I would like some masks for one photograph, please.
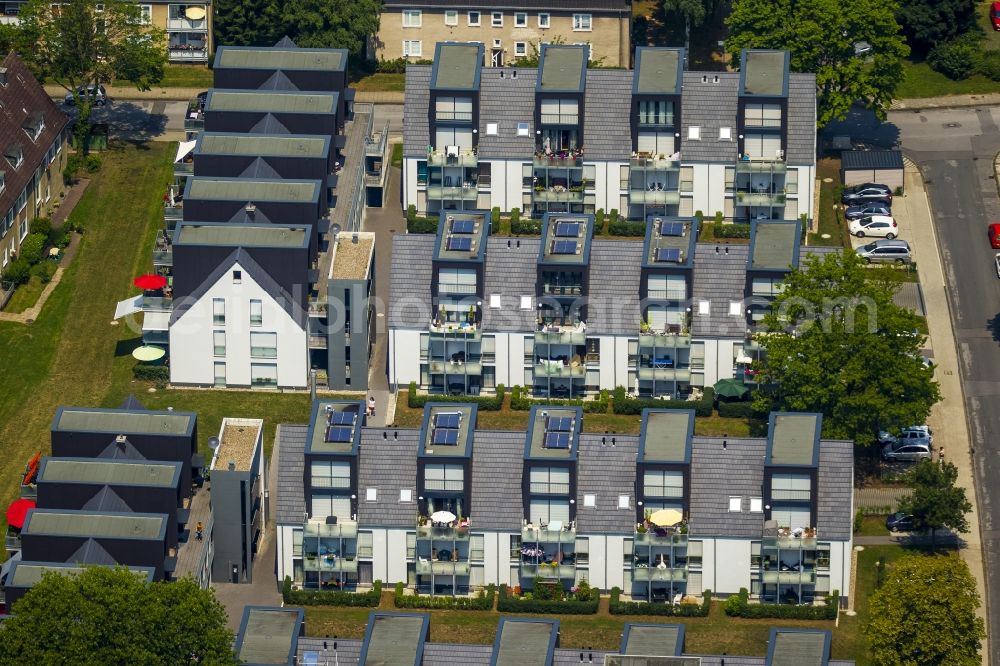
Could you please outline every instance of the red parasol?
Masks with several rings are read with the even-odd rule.
[[[146,274],[138,277],[133,280],[134,285],[139,288],[145,290],[152,290],[161,289],[167,285],[167,277],[159,275]]]
[[[29,510],[36,507],[36,502],[32,500],[23,498],[14,501],[9,507],[6,513],[6,519],[9,526],[20,529],[23,525]]]

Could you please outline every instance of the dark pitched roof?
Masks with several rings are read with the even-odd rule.
[[[853,467],[854,445],[852,441],[826,440],[821,443],[819,459],[817,498],[817,533],[821,538],[846,539],[851,537],[853,494]]]
[[[721,438],[703,438],[695,437],[692,444],[690,512],[690,536],[715,536],[760,538],[763,527],[764,513],[750,513],[749,501],[750,497],[762,497],[763,470],[767,440],[758,438],[727,438],[727,447],[723,449]],[[743,498],[741,512],[729,512],[729,496]]]
[[[144,410],[146,409],[134,394],[130,393],[123,402],[120,407],[121,409],[134,410]]]
[[[524,513],[521,489],[521,476],[524,446],[524,433],[507,431],[476,431],[476,446],[472,461],[472,496],[470,517],[474,529],[520,531]]]
[[[738,99],[739,73],[729,72],[685,72],[683,78],[682,101],[682,121],[680,151],[682,162],[735,162],[737,155],[737,145],[736,140],[719,140],[719,127],[731,127],[735,136]],[[689,139],[689,127],[700,127],[700,138],[696,140]]]
[[[21,60],[13,52],[4,57],[3,66],[6,70],[6,84],[0,87],[0,151],[6,151],[9,145],[20,144],[24,162],[15,169],[5,160],[0,160],[0,169],[4,174],[4,188],[0,195],[0,215],[5,214],[15,203],[22,190],[29,184],[37,167],[43,163],[48,150],[58,139],[68,122],[68,118],[56,105]],[[32,140],[23,129],[30,118],[37,118],[40,113],[44,120],[44,128],[36,140]]]
[[[904,166],[901,152],[897,150],[879,150],[865,151],[854,150],[841,152],[842,170],[861,169],[898,169],[902,170]]]
[[[431,318],[429,290],[432,277],[432,260],[436,238],[428,234],[398,234],[393,236],[393,245],[390,281],[390,303],[389,320],[391,326],[399,328],[426,328]]]
[[[258,122],[252,127],[249,133],[260,134],[291,134],[290,130],[279,120],[275,114],[269,112],[262,116]]]
[[[597,334],[617,334],[626,333],[637,334],[641,311],[639,305],[641,272],[638,268],[642,261],[643,245],[641,241],[601,241],[592,242],[590,271],[589,292],[592,305],[588,311],[587,322],[588,331]]]
[[[278,451],[278,479],[276,521],[280,524],[303,524],[305,517],[306,507],[303,487],[304,453],[308,431],[308,425],[278,424],[276,436]]]
[[[534,330],[537,318],[534,303],[536,291],[537,259],[540,243],[540,238],[510,239],[511,247],[507,247],[507,239],[491,238],[487,250],[484,278],[486,299],[483,310],[483,330],[505,332]],[[532,306],[528,309],[521,309],[521,296],[532,296]],[[495,294],[500,294],[501,308],[490,307],[489,299]]]
[[[591,69],[587,74],[584,126],[584,144],[586,159],[627,160],[631,154],[632,137],[629,116],[633,78],[633,72],[629,70]]]
[[[79,564],[88,564],[114,566],[118,564],[115,558],[109,554],[105,548],[95,538],[87,538],[73,554],[66,558],[65,562]]]
[[[239,176],[243,178],[260,179],[280,179],[282,177],[268,162],[264,157],[257,157],[251,161]],[[241,211],[246,214],[245,210]]]
[[[133,510],[110,486],[102,486],[96,494],[82,506],[81,509],[95,511],[103,511],[126,512]]]
[[[785,159],[789,165],[812,165],[816,158],[816,76],[811,73],[791,73],[789,77],[787,140]]]
[[[577,532],[583,534],[632,534],[635,526],[635,478],[638,447],[638,437],[627,435],[614,435],[615,444],[611,443],[612,435],[580,434],[580,449],[577,466],[577,485],[576,510]],[[630,504],[627,509],[618,507],[619,495],[628,495]],[[585,495],[595,495],[595,507],[586,507],[584,501]]]
[[[282,70],[277,70],[257,89],[264,90],[298,90],[298,88],[288,77]]]
[[[695,254],[692,290],[692,334],[696,337],[744,337],[746,329],[746,319],[741,306],[739,315],[729,315],[730,302],[742,302],[746,281],[746,266],[749,249],[747,245],[721,245],[697,244]],[[710,314],[700,314],[699,305],[700,301],[709,301]]]
[[[417,455],[420,443],[419,430],[413,429],[364,428],[361,435],[358,488],[358,521],[365,526],[379,527],[414,528],[417,510],[417,491],[416,487]],[[410,502],[401,502],[400,490],[410,489],[411,493]],[[376,501],[368,501],[368,492],[371,488],[376,490]]]

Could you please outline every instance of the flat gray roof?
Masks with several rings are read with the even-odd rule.
[[[444,43],[438,45],[433,78],[431,84],[433,88],[437,89],[474,91],[478,89],[479,76],[478,75],[481,64],[480,45],[472,43]]]
[[[60,408],[56,415],[53,430],[129,434],[183,435],[190,433],[197,418],[196,414],[188,412],[163,412],[95,409]]]
[[[307,226],[297,227],[284,227],[276,225],[255,225],[220,223],[215,224],[182,222],[178,227],[173,244],[220,246],[262,247],[307,247],[312,233]]]
[[[214,66],[220,68],[265,69],[302,70],[318,70],[343,71],[347,65],[347,51],[343,49],[321,49],[262,47],[220,47],[218,57]]]
[[[201,133],[195,154],[258,156],[325,157],[329,151],[329,137],[304,135],[268,135],[225,133]]]
[[[558,626],[555,622],[542,620],[534,621],[525,620],[511,621],[504,618],[498,629],[499,635],[496,641],[491,666],[549,666],[552,658],[553,633],[558,631]]]
[[[258,180],[237,178],[225,179],[194,177],[189,180],[188,188],[185,196],[190,199],[205,199],[245,201],[317,202],[321,186],[321,180],[292,180],[284,179]]]
[[[297,641],[298,633],[302,618],[302,611],[296,609],[264,608],[247,608],[240,632],[237,658],[242,663],[262,666],[267,665],[283,666],[290,663],[289,658]]]
[[[444,404],[426,404],[425,409],[421,447],[421,455],[443,457],[466,457],[470,454],[475,428],[476,411],[471,403],[446,403]],[[448,430],[456,430],[454,444],[446,443],[441,434]],[[457,427],[453,427],[452,419],[457,420]]]
[[[207,96],[206,111],[260,112],[283,113],[326,114],[336,113],[338,98],[337,93],[301,92],[289,92],[233,91],[214,89]]]
[[[539,78],[539,90],[546,92],[578,92],[583,91],[589,52],[588,46],[543,44],[541,67]]]
[[[679,80],[678,73],[683,67],[683,50],[668,48],[645,48],[640,51],[641,55],[635,75],[636,79],[635,92],[639,94],[680,94],[678,86]]]
[[[692,431],[694,416],[693,410],[664,410],[648,412],[643,431],[643,459],[647,461],[672,462],[687,462],[690,446],[689,436]]]
[[[435,259],[445,261],[482,262],[485,255],[486,245],[489,235],[489,224],[486,211],[456,211],[448,210],[442,212],[439,221]],[[470,239],[469,249],[454,249],[453,244],[457,247],[462,238]],[[456,230],[471,222],[473,226],[472,231],[458,233]]]
[[[364,401],[334,400],[330,401],[322,400],[317,402],[314,408],[311,439],[307,444],[306,451],[310,453],[352,453],[355,449],[359,432],[364,422]],[[350,428],[350,438],[345,441],[343,437],[332,436],[334,428],[346,428]],[[346,419],[342,424],[341,419]]]
[[[21,534],[38,534],[54,536],[69,536],[99,538],[150,540],[164,537],[168,517],[164,514],[148,514],[97,512],[37,509],[31,510]]]
[[[83,572],[85,568],[72,563],[47,563],[27,561],[18,561],[12,565],[12,570],[6,583],[6,587],[30,588],[39,583],[46,572],[52,572],[67,575],[77,575]],[[155,575],[155,569],[147,567],[128,566],[128,570],[145,578],[150,583]],[[93,566],[103,566],[101,565],[89,565]]]
[[[176,487],[184,463],[160,461],[146,462],[119,460],[68,458],[47,458],[42,461],[38,476],[38,482],[59,482],[84,484],[159,487]]]
[[[767,666],[826,666],[829,660],[830,641],[831,637],[830,632],[825,630],[787,629],[771,629],[767,662]]]
[[[812,466],[816,464],[816,455],[819,444],[820,415],[808,413],[777,413],[772,415],[769,437],[769,463],[778,465]]]
[[[788,56],[787,52],[781,51],[759,50],[746,50],[744,54],[744,60],[742,64],[743,78],[743,93],[747,95],[764,96],[787,96],[786,64]]]
[[[372,613],[363,649],[364,662],[358,666],[406,666],[411,665],[418,666],[426,634],[427,616],[422,614],[404,614]]]
[[[532,407],[527,436],[526,458],[572,459],[577,455],[578,438],[583,426],[580,412],[577,408],[571,407],[560,408],[541,405]],[[550,419],[571,418],[569,429],[553,430],[551,432],[569,433],[569,446],[558,448],[544,446],[546,442],[546,436],[550,431]]]
[[[623,638],[622,653],[628,655],[657,656],[679,656],[683,648],[680,642],[684,630],[682,625],[666,625],[628,624],[626,633]]]
[[[759,270],[788,270],[796,264],[800,240],[799,226],[796,222],[774,221],[757,221],[754,225],[750,262],[749,268]]]

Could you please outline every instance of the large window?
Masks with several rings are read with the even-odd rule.
[[[538,28],[550,28],[550,13],[538,13]]]
[[[311,515],[315,518],[320,519],[330,516],[336,516],[341,520],[351,520],[351,501],[349,497],[332,495],[321,493],[312,494],[311,501]]]
[[[255,331],[250,333],[250,351],[251,357],[264,358],[277,358],[277,353],[276,344],[277,346],[276,333],[270,332],[257,332]]]
[[[687,298],[686,276],[680,275],[649,274],[648,278],[647,287],[647,295],[649,299],[666,300],[683,300]]]
[[[752,283],[752,295],[757,296],[775,297],[779,295],[783,288],[782,278],[753,278]]]
[[[574,125],[578,124],[579,114],[579,106],[577,100],[569,99],[543,99],[541,103],[541,123],[548,124]]]
[[[473,106],[471,97],[437,97],[435,100],[435,118],[439,121],[471,121],[473,116]]]
[[[570,507],[567,499],[540,499],[534,498],[530,501],[528,521],[534,523],[538,522],[548,524],[554,521],[562,521],[564,525],[568,523],[570,519]]]
[[[444,13],[444,21],[445,25],[452,26],[456,26],[458,23],[458,14],[457,10],[446,10]]]
[[[640,100],[638,106],[638,123],[641,125],[649,125],[672,126],[674,123],[674,106],[673,102],[665,100]]]
[[[772,475],[771,484],[771,500],[801,501],[809,501],[811,494],[811,480],[808,474],[796,474],[776,473]]]
[[[746,104],[744,110],[744,125],[747,127],[771,127],[776,128],[781,126],[781,106],[778,104]]]
[[[767,160],[778,159],[782,158],[781,137],[778,135],[771,135],[747,133],[745,136],[743,146],[745,155],[750,159],[763,159]]]
[[[404,57],[410,57],[408,56],[418,57],[422,55],[422,42],[419,40],[403,40],[402,53]]]
[[[214,384],[217,386],[226,386],[226,362],[214,362]]]
[[[462,465],[436,464],[426,464],[424,471],[424,486],[426,490],[435,490],[453,492],[461,492],[464,488],[464,471]]]
[[[438,270],[438,293],[445,294],[474,295],[476,292],[476,273],[475,269],[468,269],[443,267]]]
[[[320,460],[312,462],[310,470],[312,488],[331,488],[346,489],[351,487],[351,479],[350,464],[345,461]]]
[[[565,495],[570,492],[570,477],[569,470],[565,468],[551,467],[539,467],[535,466],[530,468],[530,492],[533,494],[542,494]]]
[[[213,325],[225,325],[226,322],[225,317],[225,300],[222,298],[213,298]]]
[[[278,380],[277,375],[277,365],[272,363],[251,363],[251,385],[255,387],[277,387]]]
[[[417,28],[421,27],[422,21],[422,14],[420,10],[407,9],[409,10],[403,10],[402,15],[402,26],[405,28]]]
[[[592,14],[581,14],[573,14],[573,31],[591,31],[592,27]]]
[[[481,23],[481,13],[478,11],[469,11],[467,15],[467,21],[469,26],[478,27]]]
[[[527,27],[527,14],[522,12],[516,12],[514,15],[515,27]]]
[[[683,472],[675,470],[645,470],[643,480],[643,491],[646,496],[651,497],[683,497]]]
[[[771,510],[771,519],[777,522],[778,527],[799,528],[812,527],[810,515],[810,510],[806,507],[791,505],[774,505]]]
[[[491,12],[491,23],[492,27],[503,27],[503,12]]]

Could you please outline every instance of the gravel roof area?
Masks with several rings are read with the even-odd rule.
[[[259,434],[260,426],[256,424],[231,424],[227,423],[224,427],[214,469],[219,470],[226,470],[230,461],[235,463],[236,471],[249,471],[253,457],[255,443]]]
[[[343,236],[338,239],[330,275],[331,279],[350,279],[359,280],[367,277],[370,258],[375,237],[366,237],[361,235],[356,244],[348,237]]]

